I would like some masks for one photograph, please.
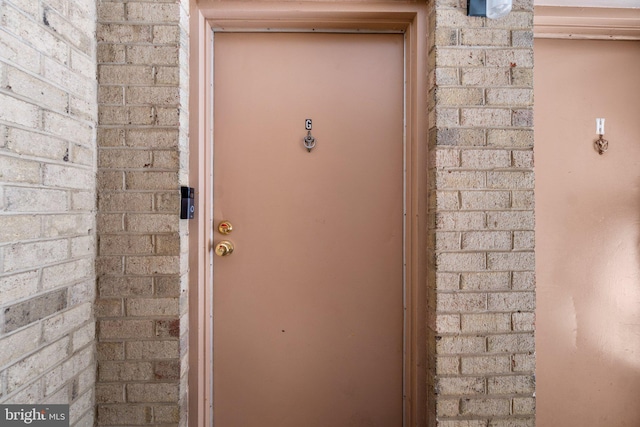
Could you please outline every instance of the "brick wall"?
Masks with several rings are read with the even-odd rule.
[[[96,392],[98,425],[186,425],[187,333],[187,222],[179,219],[180,194],[178,186],[187,184],[188,66],[188,2],[176,0],[162,1],[114,1],[98,0],[97,36],[99,125],[98,130],[98,296],[96,300],[98,374]]]
[[[466,16],[466,0],[434,0],[430,14],[430,198],[431,258],[429,295],[430,331],[428,342],[430,359],[429,400],[430,425],[444,427],[531,427],[535,425],[534,290],[534,199],[532,107],[533,103],[532,0],[514,0],[514,11],[498,21]]]
[[[93,303],[95,292],[94,253],[95,241],[95,126],[96,117],[95,48],[95,5],[90,0],[0,0],[0,403],[70,403],[71,426],[92,425],[95,380]]]

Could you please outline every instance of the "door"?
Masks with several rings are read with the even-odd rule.
[[[563,40],[539,40],[535,44],[535,110],[537,310],[536,315],[536,353],[537,375],[536,410],[538,427],[640,426],[640,375],[640,168],[640,105],[637,100],[640,93],[640,41]],[[605,118],[605,138],[609,142],[607,151],[600,155],[594,144],[596,140],[596,118]]]
[[[213,290],[213,409],[215,427],[253,427],[402,426],[403,412],[403,146],[404,36],[398,34],[255,33],[215,33],[214,44],[214,243],[233,243],[233,253],[214,257]],[[234,227],[229,234],[221,234],[217,225],[225,219]],[[302,141],[309,136],[308,148]]]

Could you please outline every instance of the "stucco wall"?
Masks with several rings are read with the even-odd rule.
[[[0,403],[70,403],[70,425],[92,425],[95,375],[93,303],[95,291],[94,257],[95,251],[95,149],[96,94],[95,71],[95,6],[94,2],[67,0],[16,1],[4,0],[0,2]]]

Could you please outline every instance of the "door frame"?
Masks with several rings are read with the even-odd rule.
[[[426,375],[427,353],[426,342],[427,196],[427,167],[428,159],[427,136],[427,4],[365,2],[361,3],[326,2],[290,3],[216,1],[208,0],[198,2],[192,0],[190,14],[190,72],[189,83],[190,101],[189,182],[196,190],[196,216],[189,224],[189,341],[188,408],[189,426],[213,426],[212,393],[212,259],[211,243],[213,238],[212,191],[213,80],[212,76],[213,54],[213,35],[215,31],[251,32],[255,31],[356,32],[400,32],[405,34],[405,90],[404,97],[405,129],[405,222],[404,257],[405,261],[404,400],[404,427],[426,425]]]

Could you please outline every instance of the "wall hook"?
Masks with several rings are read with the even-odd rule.
[[[603,135],[599,135],[599,138],[596,140],[594,144],[600,155],[604,154],[608,149],[608,144],[609,144],[607,140],[603,139]]]
[[[608,149],[608,141],[602,138],[605,132],[604,130],[605,118],[596,118],[596,133],[600,136],[594,143],[594,145],[600,155],[604,154]]]

